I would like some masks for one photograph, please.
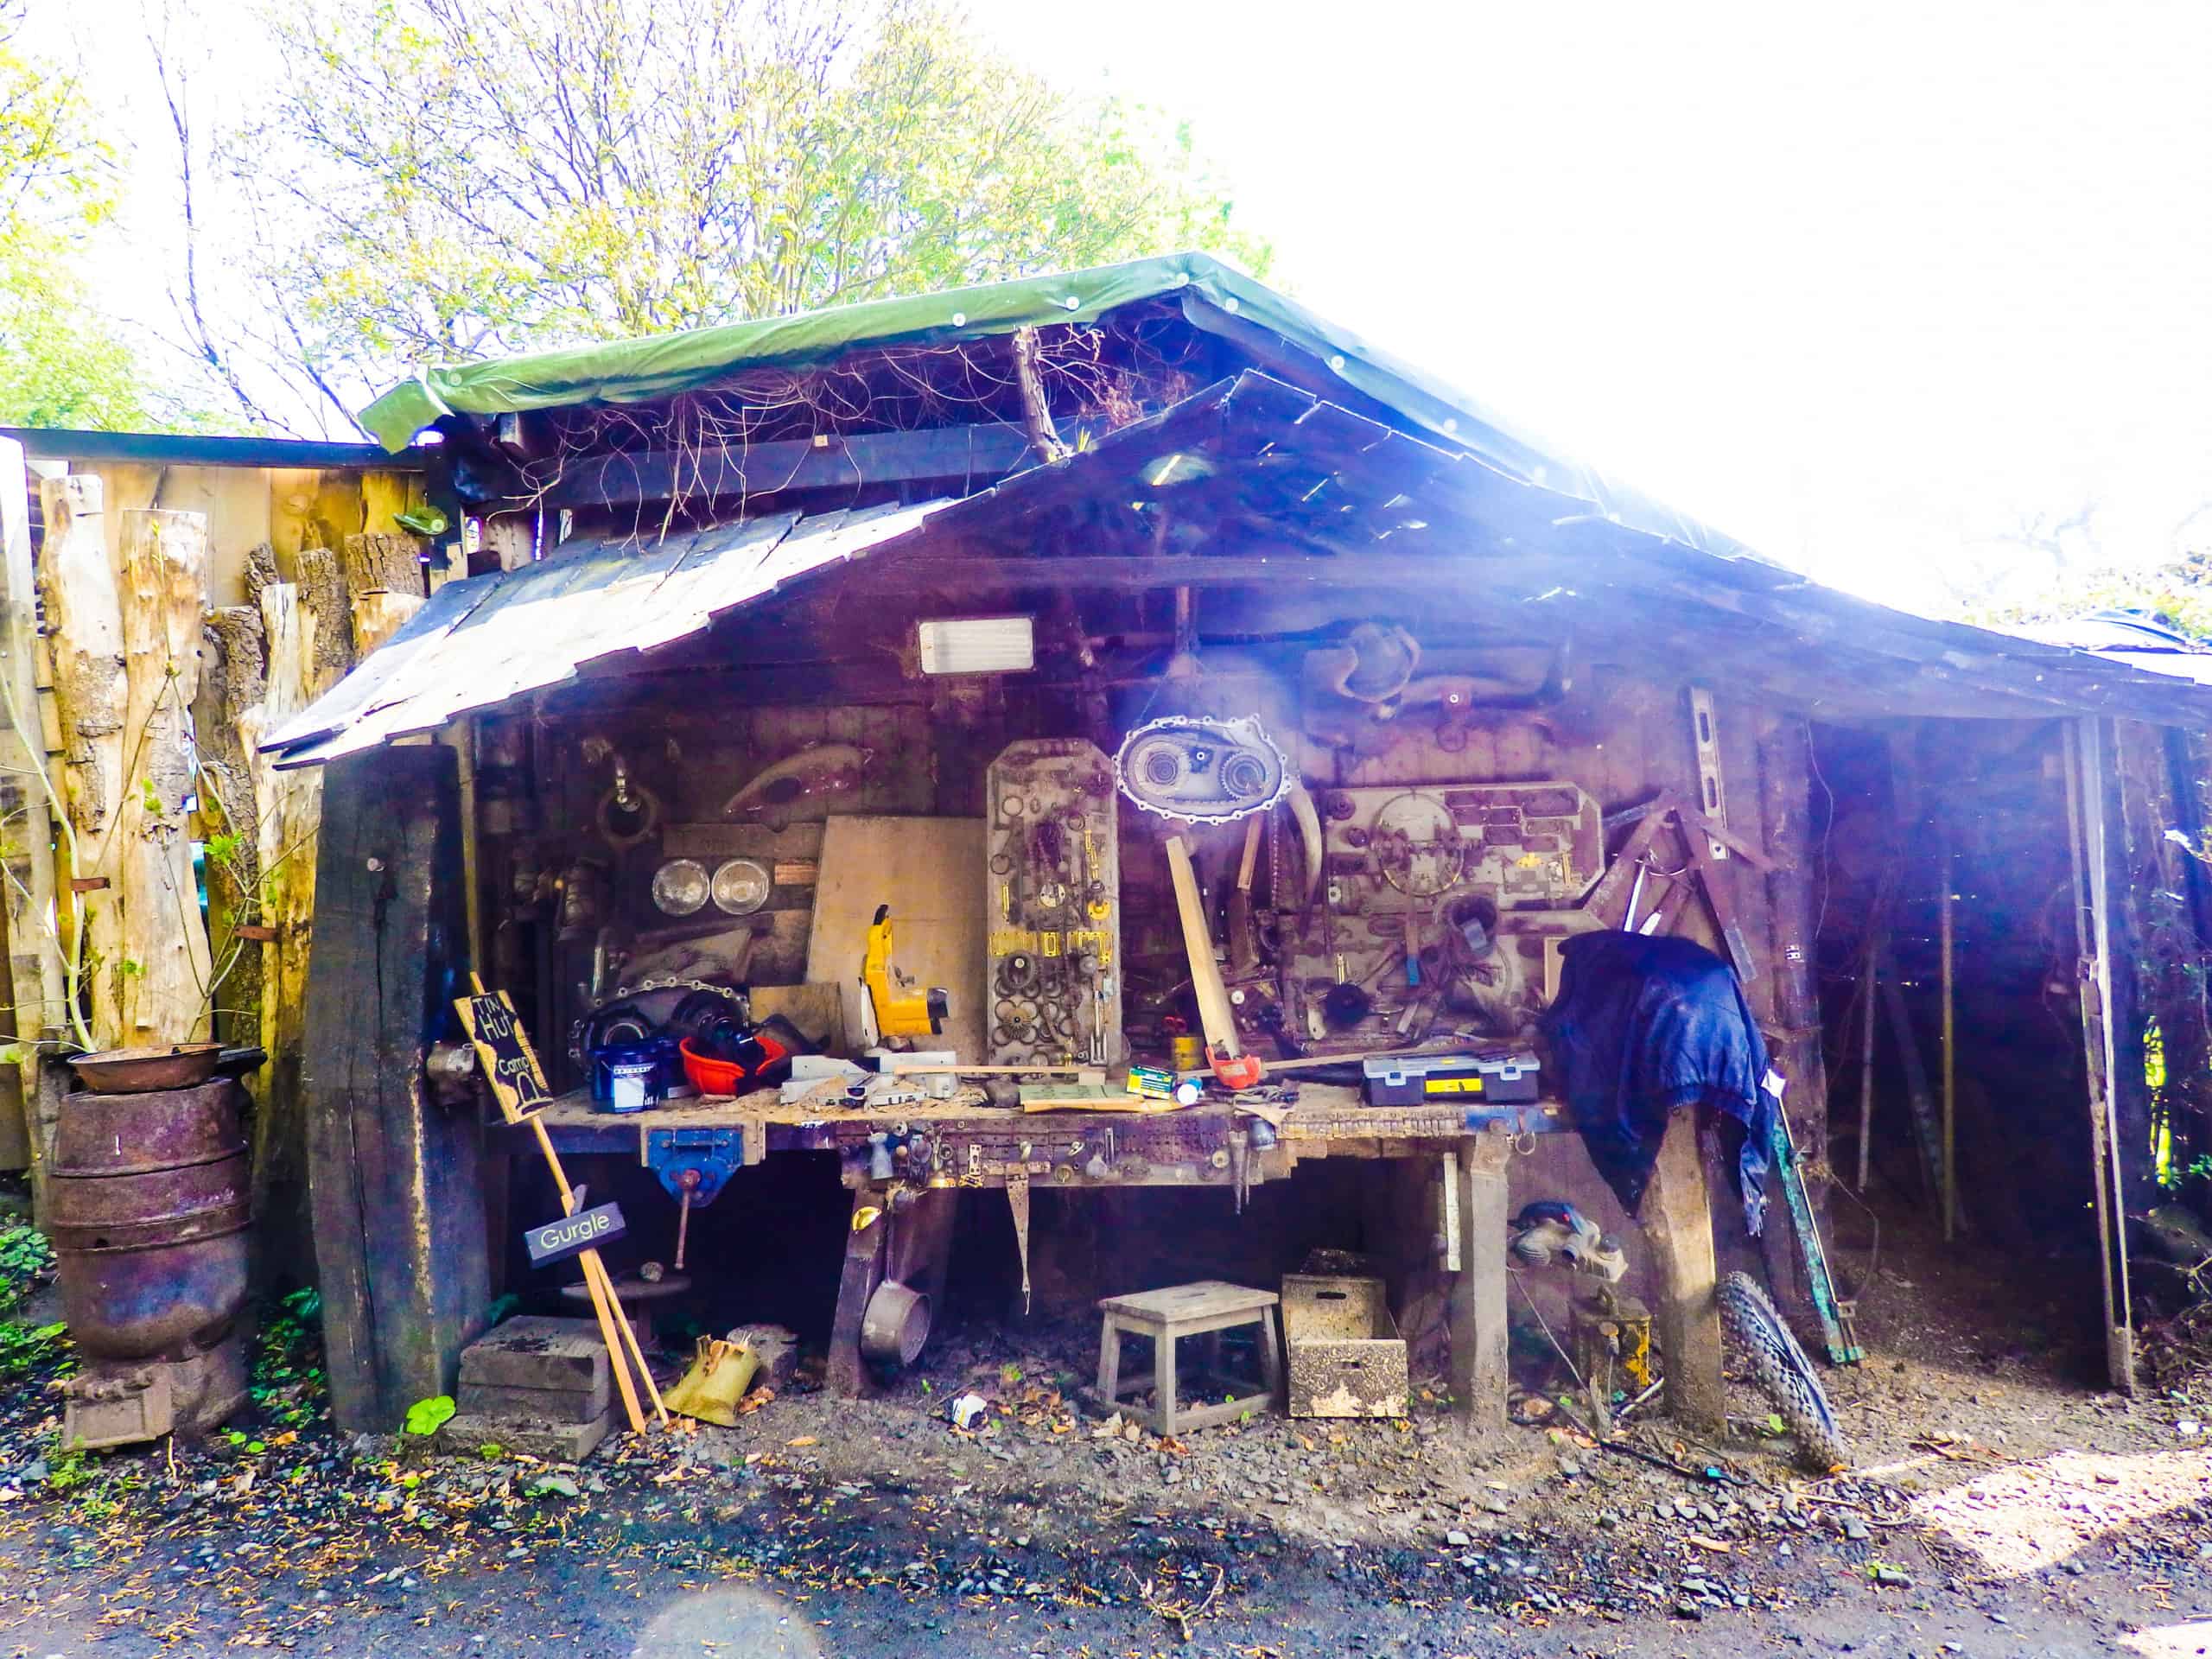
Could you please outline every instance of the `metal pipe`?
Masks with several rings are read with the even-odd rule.
[[[1873,1070],[1880,971],[1879,931],[1869,931],[1861,990],[1866,1005],[1861,1048],[1861,1084],[1859,1121],[1857,1190],[1863,1198],[1867,1189],[1870,1178],[1872,1121],[1874,1094]],[[1880,899],[1872,925],[1876,931],[1881,926]]]
[[[1947,1243],[1956,1238],[1959,1188],[1956,1164],[1955,939],[1952,855],[1948,828],[1939,822],[1941,892],[1940,896],[1942,1029],[1942,1103],[1943,1236]]]

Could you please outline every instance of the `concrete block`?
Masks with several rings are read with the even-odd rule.
[[[584,1423],[607,1414],[613,1403],[613,1390],[608,1378],[603,1372],[595,1386],[588,1390],[511,1387],[465,1381],[458,1386],[455,1397],[459,1412],[518,1421],[551,1423]]]
[[[468,1346],[461,1354],[461,1383],[588,1394],[606,1389],[611,1379],[607,1355],[595,1319],[524,1315],[507,1321]]]
[[[472,1413],[457,1414],[437,1429],[432,1441],[436,1451],[451,1456],[479,1456],[485,1445],[497,1444],[506,1455],[518,1453],[556,1463],[579,1463],[590,1455],[610,1432],[614,1419],[609,1411],[587,1422],[552,1424],[538,1421],[510,1420]]]

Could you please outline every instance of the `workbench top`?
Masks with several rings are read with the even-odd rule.
[[[557,1147],[579,1151],[636,1147],[659,1130],[760,1129],[766,1132],[769,1149],[815,1149],[903,1125],[938,1133],[1006,1133],[1020,1127],[1038,1139],[1110,1128],[1122,1135],[1141,1139],[1152,1129],[1185,1133],[1200,1125],[1224,1130],[1242,1116],[1233,1098],[1210,1095],[1191,1107],[1146,1112],[1062,1110],[1035,1112],[990,1105],[980,1090],[969,1087],[947,1098],[874,1109],[826,1089],[818,1097],[784,1103],[772,1089],[736,1096],[702,1096],[631,1115],[596,1111],[584,1090],[560,1096],[541,1115]],[[1367,1107],[1357,1088],[1306,1083],[1293,1103],[1266,1103],[1283,1116],[1279,1133],[1284,1141],[1454,1140],[1471,1137],[1462,1104]]]

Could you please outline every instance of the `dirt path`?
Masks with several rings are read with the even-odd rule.
[[[431,1459],[402,1441],[338,1436],[324,1411],[311,1328],[294,1319],[261,1348],[253,1414],[205,1444],[90,1459],[56,1458],[54,1401],[38,1374],[0,1382],[0,1658],[208,1653],[727,1656],[836,1659],[927,1656],[1355,1656],[1856,1653],[1904,1656],[2132,1653],[2167,1659],[2212,1651],[2212,1387],[2170,1365],[2132,1402],[2085,1389],[2062,1340],[2063,1306],[2005,1292],[1999,1263],[1906,1236],[1861,1301],[1870,1363],[1827,1378],[1856,1454],[1853,1473],[1818,1480],[1792,1471],[1755,1395],[1737,1393],[1738,1438],[1707,1448],[1642,1427],[1642,1445],[1685,1473],[1598,1450],[1567,1427],[1541,1353],[1517,1357],[1529,1425],[1479,1440],[1463,1433],[1433,1388],[1408,1422],[1329,1425],[1266,1417],[1171,1442],[1077,1413],[1065,1358],[1096,1338],[1091,1329],[951,1332],[892,1394],[858,1404],[797,1388],[731,1428],[617,1439],[581,1468],[550,1468],[505,1454]],[[944,1407],[969,1388],[992,1402],[986,1433],[957,1433]]]
[[[2068,1566],[1991,1582],[1950,1577],[1926,1537],[1885,1539],[1881,1558],[1903,1565],[1911,1585],[1880,1587],[1866,1578],[1867,1546],[1837,1535],[1795,1532],[1788,1557],[1778,1542],[1660,1579],[1649,1554],[1602,1536],[1563,1536],[1459,1552],[1319,1548],[1208,1516],[1147,1516],[1080,1531],[1090,1551],[1019,1543],[945,1515],[922,1493],[885,1487],[846,1498],[836,1486],[718,1474],[618,1496],[537,1499],[543,1520],[507,1532],[378,1522],[288,1545],[247,1500],[181,1505],[137,1537],[73,1519],[60,1500],[1,1541],[0,1650],[31,1657],[211,1653],[265,1647],[306,1655],[384,1654],[832,1656],[1347,1654],[1723,1655],[1752,1652],[2010,1655],[2141,1651],[2163,1659],[2212,1646],[2212,1622],[2167,1648],[2121,1649],[2116,1639],[2143,1627],[2173,1629],[2212,1613],[2211,1528],[2151,1522],[2107,1535]],[[1599,1613],[1545,1611],[1533,1596],[1616,1598],[1622,1605]],[[1183,1639],[1166,1607],[1201,1605],[1217,1579],[1224,1587]],[[1652,1605],[1644,1584],[1664,1583],[1666,1605]]]

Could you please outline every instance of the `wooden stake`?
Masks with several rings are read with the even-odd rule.
[[[617,1326],[626,1322],[607,1281],[596,1249],[583,1250],[580,1257],[586,1284],[632,1431],[642,1434],[645,1426]],[[539,1116],[528,1120],[552,1175],[566,1216],[575,1212],[575,1198],[556,1152]]]
[[[1187,845],[1179,835],[1167,836],[1165,844],[1204,1031],[1210,1049],[1230,1059],[1240,1057],[1242,1052],[1231,1008],[1205,920],[1203,904]]]
[[[586,1249],[580,1256],[585,1280],[632,1432],[643,1433],[645,1426],[630,1369],[633,1364],[661,1425],[668,1423],[668,1414],[605,1266],[596,1249]],[[511,1087],[495,1085],[493,1092],[509,1124],[528,1121],[552,1177],[566,1216],[575,1213],[575,1196],[539,1113],[521,1114],[510,1098]],[[513,1029],[541,1091],[545,1087],[542,1070],[518,1022]],[[475,996],[486,995],[480,976],[472,972],[470,978]],[[459,1004],[465,1015],[469,1010],[467,998]]]

